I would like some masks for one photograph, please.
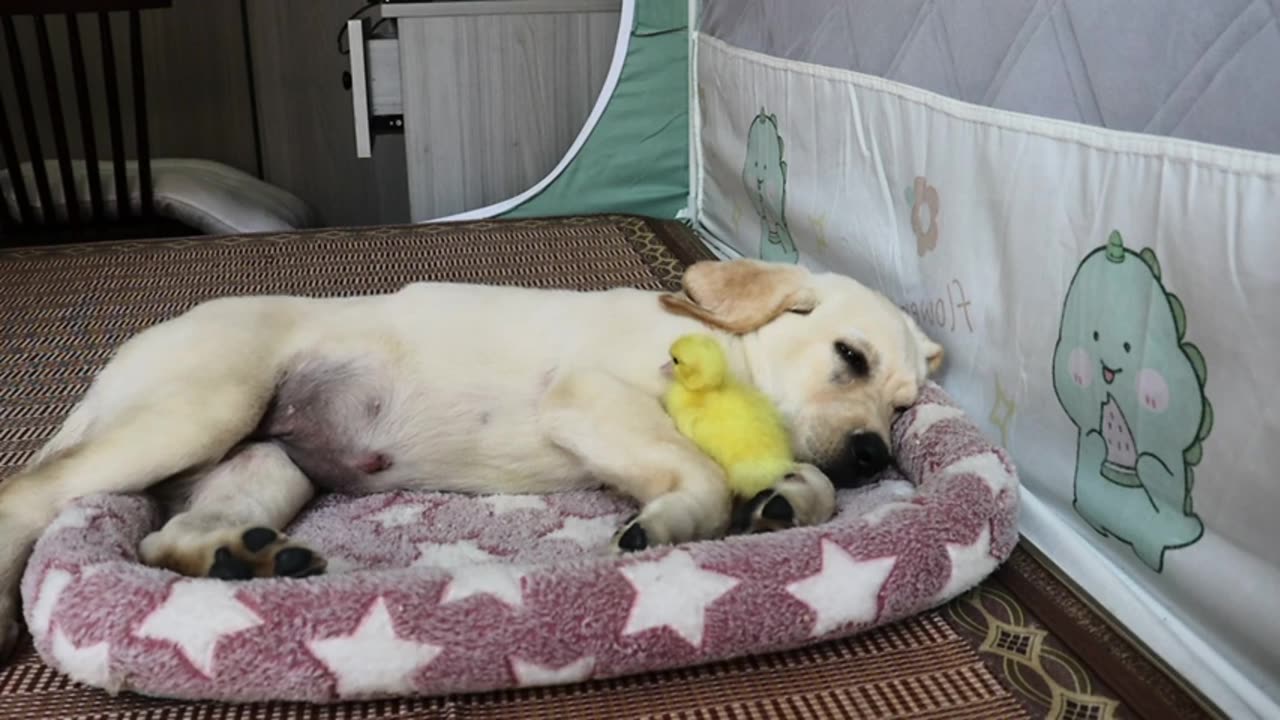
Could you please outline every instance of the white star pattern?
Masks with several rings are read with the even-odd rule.
[[[609,540],[615,533],[620,522],[621,515],[614,514],[605,516],[592,518],[584,518],[573,516],[565,517],[562,527],[543,536],[544,540],[559,539],[569,540],[583,547],[596,547],[601,546]]]
[[[120,567],[126,564],[119,561],[106,561],[80,566],[79,572],[81,578],[89,578],[107,570]]]
[[[398,527],[408,526],[422,521],[422,515],[428,508],[422,505],[403,503],[397,503],[370,515],[369,519],[388,529]]]
[[[465,540],[452,543],[418,543],[419,556],[412,562],[412,567],[425,567],[451,569],[491,562],[499,557],[480,548],[472,541]]]
[[[939,601],[949,599],[992,572],[996,568],[997,560],[990,554],[991,542],[990,524],[984,524],[977,538],[971,544],[947,543],[946,549],[951,565],[951,574],[947,583],[936,597]]]
[[[932,403],[918,405],[915,410],[915,415],[911,424],[904,435],[904,441],[917,438],[922,435],[935,424],[953,418],[961,417],[965,414],[961,409],[951,406]]]
[[[55,532],[66,529],[82,529],[87,527],[89,523],[101,514],[99,510],[93,508],[75,507],[62,512],[45,530],[45,535],[50,535]]]
[[[862,519],[871,524],[878,524],[894,512],[914,510],[921,510],[921,506],[908,502],[890,502],[879,506],[862,515]]]
[[[705,614],[709,606],[740,583],[739,579],[700,568],[686,550],[674,550],[658,561],[635,563],[619,569],[637,592],[622,635],[630,635],[654,628],[668,627],[694,647],[701,647],[705,626]]]
[[[861,515],[862,519],[871,524],[878,524],[893,512],[901,510],[920,509],[918,505],[905,501],[916,495],[916,487],[908,481],[894,480],[887,480],[880,483],[878,491],[888,495],[883,503],[867,511]]]
[[[325,574],[329,575],[342,574],[362,570],[361,564],[351,559],[342,556],[326,555],[325,557],[326,563]]]
[[[52,617],[61,595],[74,579],[70,572],[55,568],[47,571],[41,582],[36,601],[31,612],[31,633],[37,637],[43,637],[48,631],[52,621]]]
[[[546,510],[547,506],[543,498],[532,495],[492,495],[483,497],[482,501],[490,506],[494,514],[499,515],[523,509],[540,510]]]
[[[812,636],[817,637],[848,623],[864,623],[873,621],[878,614],[878,597],[883,585],[896,563],[896,557],[885,557],[862,561],[854,559],[846,550],[830,540],[823,539],[822,544],[822,566],[819,572],[805,579],[789,584],[786,588],[789,593],[810,607],[816,616]]]
[[[59,629],[55,629],[52,639],[52,653],[59,669],[74,680],[87,684],[100,687],[106,685],[109,677],[109,642],[103,641],[83,647],[78,647]]]
[[[216,646],[222,637],[260,625],[264,622],[248,607],[235,598],[235,589],[231,584],[214,580],[187,580],[174,583],[166,600],[146,617],[135,633],[138,637],[169,641],[176,645],[181,654],[200,672],[207,677],[213,678]]]
[[[984,480],[994,495],[998,495],[1003,490],[1016,484],[1016,479],[1008,470],[997,454],[993,452],[987,452],[981,454],[968,457],[950,464],[945,470],[945,475],[949,477],[961,474],[975,474]]]
[[[457,569],[452,572],[452,579],[442,596],[441,603],[446,604],[462,600],[477,595],[487,594],[499,599],[513,607],[523,607],[522,584],[523,577],[530,571],[522,567],[503,563],[487,563]]]
[[[396,632],[393,621],[384,599],[380,595],[354,630],[349,634],[313,640],[307,643],[308,650],[334,675],[338,694],[343,697],[381,693],[390,694],[405,693],[413,689],[413,675],[435,659],[444,650],[439,646],[402,639]]]
[[[595,657],[585,656],[575,661],[556,667],[528,662],[512,656],[510,660],[512,672],[520,686],[541,686],[573,683],[584,681],[590,678],[595,666]]]

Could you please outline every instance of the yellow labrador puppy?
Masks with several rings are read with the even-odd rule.
[[[53,438],[24,471],[0,485],[0,657],[16,638],[17,585],[32,543],[66,503],[85,494],[153,490],[169,503],[167,523],[141,543],[143,561],[189,575],[232,579],[278,575],[303,576],[324,570],[321,557],[278,533],[319,490],[361,493],[408,489],[495,493],[547,492],[606,485],[637,500],[642,510],[619,530],[612,544],[622,550],[722,536],[730,526],[732,508],[721,470],[678,434],[660,406],[667,349],[677,336],[692,331],[715,331],[728,346],[734,371],[756,383],[784,412],[801,465],[749,506],[744,529],[824,522],[834,511],[834,487],[870,477],[889,463],[888,429],[896,409],[914,402],[923,379],[940,364],[942,350],[888,299],[839,274],[813,274],[799,267],[742,261],[696,263],[685,273],[683,294],[663,294],[625,289],[588,293],[429,283],[411,284],[395,294],[334,299],[271,296],[216,299],[137,335],[121,347]]]

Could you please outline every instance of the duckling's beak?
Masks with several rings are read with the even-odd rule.
[[[666,378],[674,378],[674,363],[670,360],[662,365],[660,369],[661,374]]]

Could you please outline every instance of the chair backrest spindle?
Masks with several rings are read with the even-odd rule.
[[[141,200],[140,212],[143,217],[150,217],[153,213],[153,206],[149,140],[146,107],[142,37],[140,14],[138,10],[130,10],[129,14],[130,48],[132,71],[132,87],[135,110],[134,117],[136,136],[136,148]]]
[[[65,18],[79,120],[83,154],[86,171],[92,211],[93,223],[100,225],[106,222],[105,206],[98,164],[97,142],[94,128],[92,104],[90,99],[82,39],[76,13],[66,13]]]
[[[80,213],[79,200],[76,189],[76,180],[72,165],[71,151],[62,106],[61,97],[47,25],[43,14],[34,17],[40,63],[45,82],[46,100],[56,148],[58,166],[67,218],[72,227],[77,227],[80,223]],[[52,206],[47,206],[46,217],[52,210]],[[38,161],[43,165],[43,158]]]
[[[17,208],[18,218],[9,217],[8,201],[0,196],[0,205],[4,205],[6,220],[14,224],[34,225],[38,222],[28,194],[25,179],[20,173],[20,162],[7,108],[2,94],[0,94],[0,153],[2,153],[6,168],[10,169],[10,183]]]
[[[0,20],[8,53],[10,70],[28,151],[28,157],[36,186],[36,193],[40,203],[40,219],[45,222],[54,222],[52,196],[46,171],[39,130],[36,124],[31,93],[13,18],[4,15]],[[20,165],[12,165],[10,169],[10,179],[13,184],[25,183],[25,176]]]
[[[108,118],[110,146],[115,184],[117,211],[119,219],[128,219],[131,215],[125,157],[120,97],[110,13],[103,11],[98,13],[98,18],[102,55],[102,68],[108,108]]]

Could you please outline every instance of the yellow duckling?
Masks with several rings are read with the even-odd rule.
[[[731,491],[742,498],[749,499],[772,486],[793,468],[794,462],[787,433],[779,413],[768,398],[754,388],[732,377],[724,351],[716,339],[703,333],[681,336],[670,348],[671,361],[664,367],[674,378],[662,401],[679,431],[724,468]]]

